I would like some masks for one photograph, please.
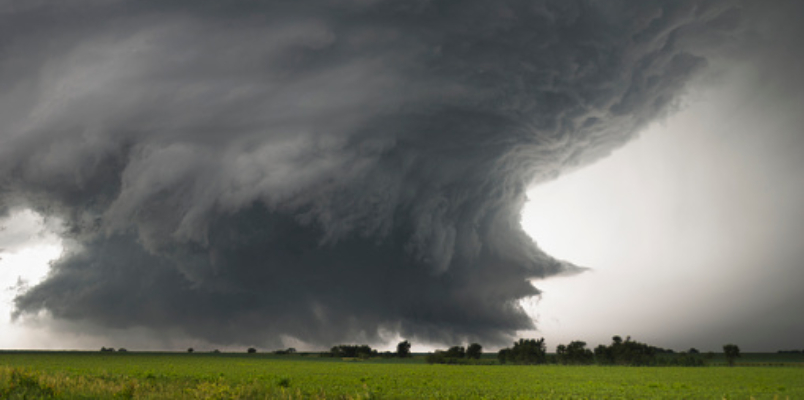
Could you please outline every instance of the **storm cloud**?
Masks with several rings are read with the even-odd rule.
[[[673,110],[687,83],[707,66],[706,58],[730,40],[740,25],[740,9],[714,1],[238,1],[226,2],[136,1],[1,2],[0,23],[0,210],[30,209],[61,222],[66,249],[46,280],[16,298],[17,315],[48,311],[56,320],[81,321],[104,327],[179,331],[213,343],[276,345],[288,337],[322,346],[356,339],[376,341],[382,331],[437,344],[465,339],[504,344],[518,331],[535,327],[519,301],[540,293],[530,281],[584,269],[544,254],[520,228],[520,213],[528,187],[597,160],[631,139],[643,126]]]

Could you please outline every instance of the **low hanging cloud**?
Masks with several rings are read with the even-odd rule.
[[[46,310],[56,319],[110,328],[140,328],[180,332],[212,343],[277,345],[288,336],[317,346],[355,340],[379,340],[382,331],[430,342],[477,341],[506,343],[516,331],[535,327],[518,302],[539,293],[529,280],[584,270],[543,253],[519,227],[526,188],[598,159],[629,140],[648,123],[671,111],[688,81],[707,66],[706,56],[732,37],[739,24],[740,10],[716,1],[309,1],[277,2],[89,1],[0,3],[0,211],[27,208],[63,222],[64,255],[54,263],[49,277],[16,299],[17,316]]]

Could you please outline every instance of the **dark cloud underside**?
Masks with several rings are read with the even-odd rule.
[[[63,220],[68,249],[46,280],[15,300],[19,314],[47,310],[56,318],[107,326],[179,330],[210,342],[276,344],[283,335],[322,345],[359,338],[375,341],[383,330],[434,342],[474,339],[497,344],[534,325],[518,302],[539,293],[528,280],[583,270],[542,253],[518,225],[526,187],[602,157],[631,138],[642,126],[669,111],[687,81],[706,65],[706,53],[728,38],[739,23],[739,12],[714,1],[343,1],[211,2],[1,2],[0,15],[0,209],[26,207]]]

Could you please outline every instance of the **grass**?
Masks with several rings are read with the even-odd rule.
[[[427,365],[419,359],[358,361],[304,356],[281,356],[254,354],[40,352],[0,352],[0,398],[16,399],[31,398],[63,398],[72,399],[117,398],[156,399],[168,398],[233,399],[279,398],[284,399],[368,399],[372,398],[505,399],[623,398],[690,399],[804,399],[804,368],[792,362],[781,367],[741,366],[731,368],[722,366],[698,368],[665,367],[538,366],[487,365],[475,366]],[[758,357],[761,363],[773,357]],[[753,358],[744,356],[741,362]]]

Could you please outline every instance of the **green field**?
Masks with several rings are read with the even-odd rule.
[[[420,359],[355,361],[309,356],[279,356],[263,354],[108,353],[78,352],[2,352],[0,356],[0,398],[151,398],[248,399],[271,398],[356,399],[380,398],[505,399],[625,398],[710,399],[804,399],[804,368],[800,357],[746,356],[740,361],[748,363],[753,359],[766,366],[642,367],[480,365],[476,366],[428,365]]]

